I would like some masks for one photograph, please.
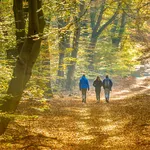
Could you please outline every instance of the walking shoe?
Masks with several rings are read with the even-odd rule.
[[[106,99],[106,102],[109,103],[109,101],[110,100]]]

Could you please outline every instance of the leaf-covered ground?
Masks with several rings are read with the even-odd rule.
[[[18,116],[15,120],[10,123],[5,135],[0,137],[0,150],[17,150],[21,149],[28,150],[149,150],[150,148],[150,79],[145,79],[143,80],[137,80],[138,84],[134,84],[137,86],[131,86],[129,90],[128,84],[125,88],[117,88],[112,91],[110,103],[105,103],[103,93],[102,95],[100,103],[96,103],[94,90],[92,89],[88,94],[87,103],[83,104],[81,101],[81,94],[79,93],[73,94],[69,96],[65,95],[56,96],[50,100],[22,100],[17,111]]]

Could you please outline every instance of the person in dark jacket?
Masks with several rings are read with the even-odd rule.
[[[96,79],[93,83],[94,88],[95,87],[96,98],[98,103],[100,102],[100,98],[101,86],[103,86],[103,84],[99,76],[98,75]]]
[[[88,80],[85,76],[85,74],[83,74],[84,75],[80,78],[79,87],[80,91],[81,89],[82,95],[82,102],[86,103],[86,96],[87,90],[91,89],[90,88],[89,85],[89,81]]]
[[[110,80],[107,74],[106,77],[103,81],[103,85],[105,97],[106,102],[108,103],[109,102],[110,92],[112,88],[113,84],[111,80],[111,78]]]

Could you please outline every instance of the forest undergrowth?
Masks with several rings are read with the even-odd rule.
[[[122,82],[121,86],[114,86],[111,95],[110,103],[106,103],[104,99],[103,91],[102,91],[100,103],[96,103],[94,90],[92,87],[87,96],[87,103],[83,104],[81,101],[81,95],[80,91],[68,95],[68,94],[63,93],[59,95],[54,95],[54,98],[50,99],[36,100],[22,100],[16,112],[17,116],[9,125],[5,134],[0,137],[0,150],[70,150],[146,150],[150,149],[150,86],[150,78],[137,78],[131,85],[130,80]]]

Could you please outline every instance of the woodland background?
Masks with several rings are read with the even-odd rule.
[[[91,83],[91,95],[93,94],[92,83],[98,74],[103,79],[107,73],[114,82],[114,87],[121,90],[134,84],[140,84],[136,80],[141,78],[142,81],[148,82],[147,87],[149,86],[149,80],[145,79],[150,77],[150,50],[149,46],[150,34],[150,2],[147,0],[91,0],[42,0],[0,0],[0,108],[1,112],[0,119],[0,135],[4,134],[10,121],[17,117],[16,110],[18,111],[18,104],[26,101],[33,102],[41,101],[43,107],[43,102],[51,101],[53,102],[54,98],[57,105],[56,97],[60,100],[64,98],[64,95],[79,97],[79,92],[78,81],[84,72]],[[22,121],[27,116],[21,115]],[[42,111],[46,109],[44,104]]]

